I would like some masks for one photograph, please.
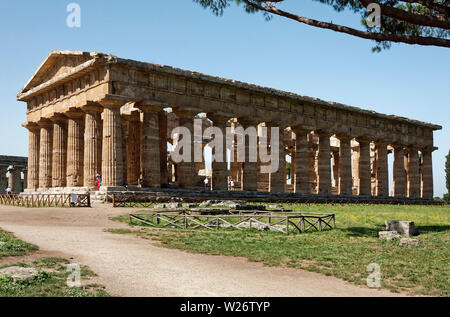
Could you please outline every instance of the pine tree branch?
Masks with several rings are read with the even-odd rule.
[[[268,1],[264,1],[266,6],[260,5],[249,0],[242,0],[248,5],[256,9],[269,13],[280,16],[302,23],[315,27],[332,30],[338,32],[347,34],[362,38],[383,42],[393,42],[411,44],[416,44],[430,46],[450,47],[450,40],[432,37],[426,37],[405,35],[387,34],[367,32],[344,26],[308,18],[288,12],[284,11],[273,6]]]

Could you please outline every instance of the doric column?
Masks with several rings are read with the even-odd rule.
[[[191,113],[180,112],[176,112],[177,117],[178,115],[180,127],[183,127],[190,131],[190,138],[189,143],[191,144],[190,155],[190,160],[187,162],[184,161],[177,164],[177,176],[178,184],[180,188],[189,189],[193,189],[194,186],[197,179],[197,176],[195,171],[194,156],[194,123],[193,119],[195,114]],[[183,138],[188,138],[188,135],[183,135]],[[186,149],[183,149],[180,154]],[[185,139],[183,142],[187,143]]]
[[[158,112],[159,120],[159,129],[160,161],[160,168],[161,178],[160,182],[162,188],[167,187],[169,183],[168,176],[168,169],[167,162],[168,164],[167,149],[167,112],[163,111]]]
[[[161,188],[161,175],[159,134],[159,109],[146,105],[139,106],[143,114],[142,161],[142,186],[152,188]]]
[[[363,139],[359,138],[357,140],[359,144],[360,153],[359,154],[359,195],[367,196],[371,196],[371,178],[370,155],[370,141]]]
[[[241,186],[242,190],[247,191],[257,191],[257,178],[258,166],[257,159],[254,163],[250,161],[250,151],[256,151],[258,157],[257,148],[257,143],[255,147],[250,147],[250,137],[246,134],[244,140],[245,144],[245,160],[242,164],[241,181]],[[245,132],[245,130],[250,127],[254,127],[257,128],[258,123],[251,120],[240,118],[239,122]]]
[[[214,158],[217,155],[222,156],[220,161],[216,161],[216,158],[212,162],[212,190],[228,190],[228,174],[227,161],[226,138],[227,117],[216,116],[208,114],[208,118],[212,120],[214,127],[220,129],[222,136],[214,136],[216,139],[215,140],[216,144],[221,143],[222,147],[222,151],[221,155],[217,151],[219,149],[214,148],[212,153]]]
[[[331,159],[330,161],[331,155],[330,141],[331,133],[319,133],[319,140],[318,163],[318,193],[326,195],[331,193]]]
[[[339,195],[352,195],[352,167],[351,154],[352,156],[351,147],[351,137],[339,136],[340,143],[339,156]]]
[[[82,111],[72,111],[64,113],[68,117],[67,148],[67,180],[66,187],[79,187],[83,186],[83,181],[84,149],[84,137],[83,128],[84,124],[83,120],[84,114]]]
[[[433,186],[433,182],[432,159],[432,153],[433,149],[429,149],[425,148],[426,149],[422,149],[422,153],[421,180],[421,197],[428,199],[433,199],[434,190]]]
[[[293,180],[294,188],[294,192],[297,193],[309,194],[310,190],[309,173],[310,173],[309,154],[308,148],[309,146],[308,137],[309,131],[306,130],[293,128],[295,135],[295,162]]]
[[[67,177],[66,173],[67,171],[66,167],[67,161],[67,117],[60,115],[56,115],[51,119],[53,122],[53,139],[52,174],[52,187],[65,187]]]
[[[23,184],[24,190],[27,189],[28,179],[28,168],[26,167],[22,170],[23,176],[24,174],[23,180]]]
[[[140,116],[138,112],[137,114],[133,114],[130,118],[128,133],[128,156],[127,179],[127,183],[136,185],[140,176],[140,146],[141,142],[140,133]]]
[[[394,145],[394,151],[393,184],[393,195],[396,197],[405,197],[405,177],[404,154],[404,150],[403,146],[399,145]]]
[[[8,167],[6,166],[0,166],[0,195],[4,195],[6,192],[6,185],[7,181],[6,174],[8,170]]]
[[[107,100],[101,103],[104,107],[103,114],[103,129],[102,152],[102,186],[107,187],[117,187],[123,185],[123,167],[121,122],[120,107],[124,104],[121,102],[116,102]]]
[[[28,156],[28,178],[27,182],[26,187],[31,190],[36,190],[39,186],[39,161],[40,157],[39,153],[40,149],[40,130],[38,125],[33,123],[28,123],[23,126],[28,129],[29,133]]]
[[[53,135],[53,123],[49,120],[42,120],[39,122],[40,130],[40,148],[39,171],[39,188],[43,189],[52,188],[52,169]]]
[[[376,159],[377,163],[376,176],[376,192],[377,196],[389,196],[389,183],[388,172],[387,143],[380,141],[375,142],[376,148]]]
[[[408,184],[408,197],[413,198],[419,198],[421,193],[420,190],[420,182],[419,167],[419,163],[418,148],[408,148],[408,180],[407,178]]]
[[[269,192],[285,192],[285,173],[286,165],[284,149],[284,142],[283,135],[284,127],[277,127],[279,130],[279,134],[278,145],[274,144],[271,144],[271,151],[276,146],[278,146],[279,157],[278,158],[279,161],[278,168],[274,173],[270,173],[269,185]],[[268,125],[268,128],[271,129],[272,125]],[[270,141],[273,139],[271,137]]]
[[[22,191],[21,182],[21,169],[15,166],[14,167],[9,169],[8,187],[10,188],[12,193],[14,194],[18,194]]]
[[[129,118],[126,116],[122,116],[121,120],[122,132],[122,147],[123,169],[123,184],[127,184],[128,186],[128,179],[127,174],[129,162],[128,163],[128,158],[129,136]]]
[[[84,147],[84,159],[83,182],[83,186],[91,188],[96,188],[97,178],[96,180],[97,173],[101,172],[99,169],[100,151],[101,137],[100,133],[101,131],[100,127],[101,115],[103,108],[99,106],[90,105],[82,108],[85,113]]]

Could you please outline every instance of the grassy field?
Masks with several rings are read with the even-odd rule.
[[[109,296],[102,286],[95,284],[89,284],[89,280],[96,275],[87,266],[81,266],[80,268],[82,287],[68,287],[66,283],[68,277],[70,273],[66,271],[66,265],[70,263],[67,259],[51,257],[36,258],[32,263],[23,263],[23,256],[33,254],[33,251],[38,250],[38,247],[20,240],[10,233],[0,229],[0,242],[6,242],[0,245],[0,269],[11,266],[32,267],[38,269],[38,275],[30,281],[15,281],[8,275],[4,275],[0,276],[0,297],[78,297]],[[8,264],[1,265],[2,260],[7,257],[14,257],[18,260],[8,261]]]
[[[381,286],[396,292],[405,292],[414,295],[450,296],[450,206],[401,206],[379,205],[312,205],[298,204],[290,205],[284,204],[285,208],[297,211],[335,213],[337,229],[292,235],[270,232],[260,232],[253,230],[244,230],[222,229],[211,231],[204,229],[189,230],[142,228],[130,230],[109,230],[112,232],[124,234],[136,234],[142,237],[156,241],[161,246],[185,250],[198,253],[244,257],[251,261],[261,262],[266,265],[299,268],[334,276],[358,285],[366,285],[367,267],[370,263],[376,263],[380,265],[382,275]],[[398,246],[399,241],[386,241],[378,239],[378,231],[384,230],[384,220],[413,220],[420,231],[419,240],[420,246],[405,248]],[[129,218],[125,215],[114,220],[127,222]]]

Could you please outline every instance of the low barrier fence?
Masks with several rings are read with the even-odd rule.
[[[230,211],[230,213],[215,213],[204,214],[196,212],[182,211],[171,211],[144,213],[138,213],[130,214],[130,223],[136,222],[153,227],[187,229],[195,229],[200,228],[212,230],[222,228],[247,229],[268,230],[287,234],[308,232],[309,231],[322,231],[327,228],[331,229],[335,228],[335,215],[322,213],[304,213],[292,212],[286,213],[266,211]]]
[[[87,194],[20,194],[0,195],[0,205],[6,205],[28,207],[91,207],[90,194]]]
[[[399,205],[444,205],[444,203],[438,201],[422,199],[397,198],[389,197],[384,198],[376,197],[362,198],[364,197],[317,197],[313,196],[297,197],[279,197],[267,195],[260,197],[244,196],[246,195],[225,197],[224,195],[215,195],[211,194],[205,195],[182,193],[171,194],[167,192],[152,192],[148,193],[113,193],[107,194],[106,201],[112,203],[114,207],[150,207],[156,203],[173,201],[175,198],[187,203],[196,203],[208,200],[234,200],[238,201],[243,200],[247,202],[272,203],[289,203],[320,204],[376,204]]]

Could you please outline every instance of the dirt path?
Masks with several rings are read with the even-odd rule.
[[[19,238],[37,245],[46,252],[57,252],[76,263],[87,265],[99,275],[98,282],[106,287],[111,294],[122,296],[297,296],[399,296],[386,290],[378,290],[355,286],[339,279],[301,270],[266,267],[258,263],[253,263],[241,258],[192,254],[181,251],[162,248],[154,246],[147,240],[128,235],[120,235],[103,232],[107,228],[121,228],[127,225],[107,220],[111,217],[127,213],[125,209],[114,209],[102,205],[89,209],[45,209],[31,209],[0,206],[0,227],[13,233]]]

